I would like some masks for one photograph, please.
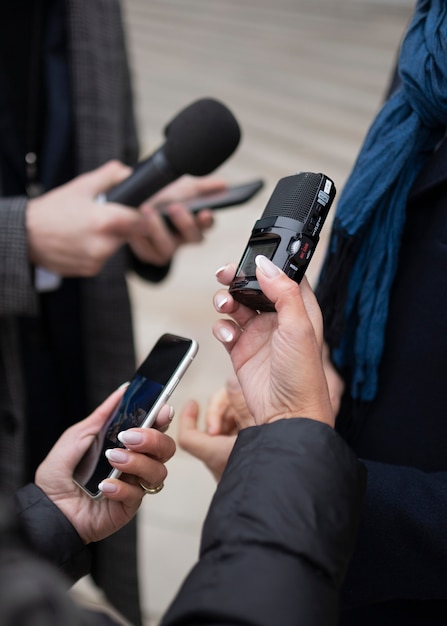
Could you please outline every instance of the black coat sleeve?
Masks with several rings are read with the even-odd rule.
[[[365,484],[365,471],[343,440],[329,427],[311,420],[301,418],[279,421],[268,425],[246,429],[240,433],[221,482],[212,501],[204,527],[199,561],[187,578],[162,622],[163,626],[186,624],[240,624],[262,626],[292,625],[309,626],[328,626],[337,624],[339,591],[355,541],[360,505]]]
[[[33,490],[25,489],[26,496],[21,492],[15,507],[9,497],[0,495],[0,583],[0,626],[28,626],[32,625],[59,626],[118,626],[117,622],[107,615],[96,611],[90,611],[76,605],[71,597],[66,592],[67,582],[64,576],[48,562],[38,557],[29,542],[26,519],[30,507],[24,506],[28,511],[23,518],[20,514],[20,502],[29,503],[37,494],[32,495],[28,492]],[[54,528],[50,526],[47,530],[51,541]],[[16,516],[15,509],[19,511],[19,520]]]
[[[17,492],[15,496],[17,519],[23,530],[31,546],[37,554],[56,566],[66,577],[72,583],[88,573],[90,569],[90,553],[73,526],[56,505],[34,484],[28,484]]]

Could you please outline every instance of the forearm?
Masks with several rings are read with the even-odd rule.
[[[19,523],[21,524],[32,547],[39,555],[49,561],[65,574],[73,582],[87,574],[90,568],[90,555],[88,549],[84,544],[73,526],[63,514],[35,484],[29,484],[18,491],[15,498],[16,504],[16,512]]]
[[[25,221],[27,201],[26,197],[0,198],[0,315],[30,314],[36,312],[37,302],[37,296],[34,287],[33,269],[28,258],[28,247]]]
[[[447,559],[447,472],[425,473],[413,468],[394,466],[367,461],[368,485],[364,502],[357,546],[349,568],[342,595],[343,607],[348,608],[382,602],[389,600],[410,598],[414,600],[447,599],[447,590],[445,584],[445,575]]]
[[[326,425],[305,419],[293,419],[244,430],[239,436],[213,501],[204,527],[200,561],[188,578],[163,622],[165,626],[202,622],[209,624],[273,624],[280,612],[282,624],[299,624],[303,626],[328,626],[338,621],[338,593],[354,543],[359,509],[364,485],[364,472],[352,453],[338,435]]]

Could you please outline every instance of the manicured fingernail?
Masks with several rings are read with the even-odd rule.
[[[220,310],[228,301],[228,297],[222,294],[218,294],[215,298],[215,303],[216,307]]]
[[[269,278],[274,278],[280,275],[282,272],[278,267],[271,262],[268,258],[263,255],[257,255],[255,259],[256,265],[265,276]]]
[[[98,489],[103,493],[109,493],[109,494],[117,492],[118,488],[118,487],[115,483],[106,481],[102,481],[98,486]]]
[[[129,457],[128,453],[122,450],[118,449],[108,449],[105,453],[106,457],[111,461],[119,463],[124,463],[128,461]]]
[[[218,329],[218,334],[220,338],[223,342],[228,343],[232,341],[233,339],[233,334],[227,327],[223,326]]]
[[[169,419],[169,421],[172,421],[175,415],[175,411],[173,407],[171,406],[170,405]]]
[[[119,390],[124,389],[128,387],[130,383],[131,382],[127,381],[123,383],[118,387]]]
[[[122,443],[126,445],[135,445],[143,443],[143,437],[140,432],[132,431],[122,431],[117,436],[119,440]]]
[[[221,267],[216,270],[215,275],[216,276],[218,276],[221,272],[225,270],[227,266],[225,265]]]

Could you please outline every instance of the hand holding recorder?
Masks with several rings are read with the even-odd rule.
[[[330,402],[322,361],[323,329],[321,312],[316,299],[306,279],[299,286],[267,258],[261,255],[255,258],[256,277],[263,292],[275,306],[276,313],[259,313],[240,304],[227,292],[221,291],[216,294],[214,301],[217,311],[230,315],[231,319],[215,322],[213,333],[223,344],[231,356],[233,367],[243,391],[248,408],[256,423],[261,424],[288,417],[306,417],[327,423],[333,426],[334,418]]]
[[[228,292],[219,292],[213,300],[218,311],[233,315],[233,323],[221,321],[216,324],[214,330],[216,336],[230,352],[238,381],[231,381],[214,395],[205,416],[206,432],[197,430],[198,408],[194,403],[185,408],[181,421],[179,444],[206,464],[215,477],[219,479],[235,440],[238,429],[279,418],[304,415],[333,424],[333,414],[327,402],[327,384],[321,367],[321,353],[306,349],[306,344],[298,342],[295,334],[305,331],[306,312],[313,324],[316,344],[321,347],[321,313],[307,282],[303,283],[302,290],[297,290],[317,246],[321,230],[336,192],[333,181],[323,174],[303,172],[279,181],[260,219],[255,224],[245,251],[238,266],[229,264],[217,272],[218,281],[231,287]],[[315,366],[315,378],[309,377],[309,386],[296,384],[301,381],[300,363]],[[315,391],[321,389],[321,406]],[[284,293],[277,292],[278,285],[283,285]],[[298,299],[294,303],[294,291]]]
[[[206,417],[207,425],[213,427],[204,432],[198,429],[199,410],[197,403],[191,402],[183,409],[180,419],[179,444],[206,464],[217,480],[219,480],[236,438],[235,424],[238,429],[269,423],[281,419],[305,417],[334,426],[335,419],[330,400],[322,359],[322,315],[316,299],[306,279],[299,285],[265,257],[258,255],[255,259],[256,278],[263,293],[273,304],[276,311],[262,314],[237,302],[227,290],[219,290],[213,299],[217,312],[228,315],[231,319],[221,319],[214,324],[213,333],[229,352],[240,387],[233,383],[232,388],[215,398]],[[217,278],[222,284],[229,285],[234,275],[235,265],[231,263],[218,271]],[[232,406],[228,401],[232,397],[235,402]]]

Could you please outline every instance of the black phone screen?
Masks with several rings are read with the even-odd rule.
[[[163,392],[165,387],[175,373],[190,349],[192,341],[170,335],[163,335],[148,356],[136,372],[118,405],[97,435],[93,443],[87,451],[76,468],[74,474],[74,480],[92,494],[98,494],[98,484],[109,475],[112,469],[105,455],[105,451],[110,448],[124,447],[117,437],[120,432],[129,428],[140,427]]]

